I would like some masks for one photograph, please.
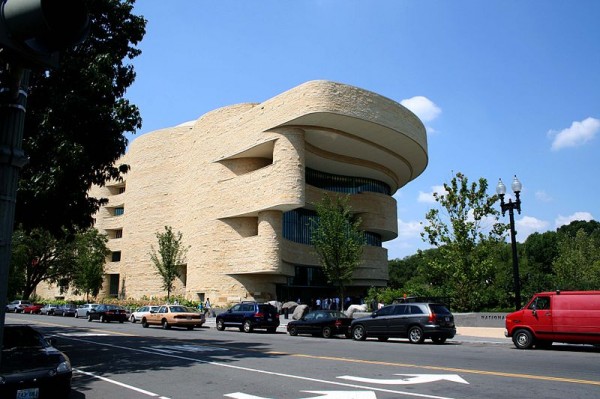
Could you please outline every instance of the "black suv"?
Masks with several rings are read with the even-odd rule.
[[[384,341],[391,337],[408,338],[411,343],[422,343],[426,338],[430,338],[434,343],[441,344],[449,338],[453,338],[456,333],[453,315],[445,305],[437,303],[404,303],[385,306],[374,312],[369,316],[353,320],[351,324],[351,332],[354,340],[364,340],[368,337],[377,337],[380,341]]]
[[[235,305],[226,311],[216,316],[216,326],[217,330],[222,331],[227,327],[237,327],[242,331],[249,333],[256,329],[265,329],[270,333],[275,333],[280,323],[278,311],[274,306],[269,304],[246,301]]]

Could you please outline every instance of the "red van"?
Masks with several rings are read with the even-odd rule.
[[[506,316],[506,327],[505,336],[511,337],[516,347],[520,349],[528,349],[534,345],[538,348],[549,347],[554,342],[585,344],[600,344],[600,291],[557,291],[537,293],[524,308]]]

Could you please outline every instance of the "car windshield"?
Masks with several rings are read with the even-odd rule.
[[[49,346],[45,339],[36,331],[29,327],[11,327],[7,326],[4,330],[3,341],[3,350],[6,350],[16,348],[45,348]]]

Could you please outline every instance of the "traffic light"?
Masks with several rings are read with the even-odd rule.
[[[89,17],[83,0],[0,0],[0,58],[4,61],[28,68],[35,67],[57,67],[59,52],[79,43],[84,39],[87,33],[89,24]]]

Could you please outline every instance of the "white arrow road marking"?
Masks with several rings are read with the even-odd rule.
[[[311,397],[306,399],[377,399],[375,392],[371,391],[302,391],[304,392],[322,395],[320,396]]]
[[[372,391],[301,391],[308,393],[321,395],[319,396],[313,396],[304,399],[377,399],[376,394]],[[239,392],[223,395],[227,397],[234,399],[270,399],[267,398],[251,395]]]
[[[470,384],[458,375],[452,374],[394,374],[401,376],[406,376],[409,378],[391,379],[377,379],[360,377],[350,376],[340,376],[336,378],[366,383],[369,383],[387,385],[405,385],[427,383],[445,380],[465,384]]]

